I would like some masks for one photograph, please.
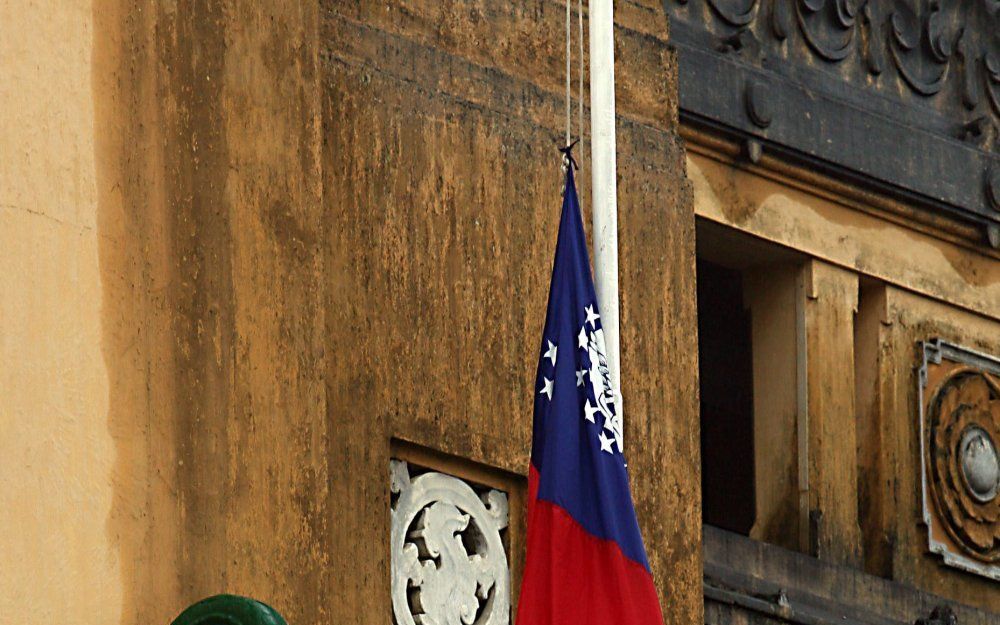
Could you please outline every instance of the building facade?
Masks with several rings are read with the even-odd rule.
[[[273,605],[292,623],[509,622],[517,602],[535,364],[558,220],[565,4],[557,1],[423,0],[283,3],[85,0],[0,7],[0,458],[0,611],[26,623],[166,623],[190,602],[221,591],[252,596]],[[667,625],[747,623],[911,623],[920,618],[980,625],[1000,619],[1000,504],[996,458],[1000,437],[1000,188],[996,141],[1000,107],[1000,6],[993,0],[948,3],[912,1],[629,0],[616,5],[620,273],[625,441],[636,506]],[[465,572],[470,555],[485,565],[462,606],[439,598]],[[579,195],[590,197],[586,135]],[[461,534],[462,546],[434,547],[431,541]]]

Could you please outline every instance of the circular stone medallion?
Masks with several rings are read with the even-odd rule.
[[[993,500],[1000,489],[1000,462],[995,444],[986,431],[976,424],[967,428],[963,434],[959,448],[964,480],[970,494],[979,501],[985,503]]]
[[[1000,440],[1000,384],[995,377],[971,367],[958,367],[936,386],[928,406],[926,426],[926,460],[929,471],[929,487],[945,529],[958,546],[967,554],[982,562],[1000,562],[1000,458],[997,445]]]

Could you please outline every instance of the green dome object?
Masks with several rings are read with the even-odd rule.
[[[207,598],[193,604],[186,609],[174,620],[171,625],[288,625],[282,616],[271,607],[261,602],[249,598],[232,595],[221,594]]]

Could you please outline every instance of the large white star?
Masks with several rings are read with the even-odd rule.
[[[554,386],[554,380],[550,380],[547,378],[543,377],[543,388],[539,392],[539,394],[543,394],[547,396],[551,402]]]
[[[551,342],[552,341],[547,341],[548,345],[548,349],[543,356],[543,358],[549,358],[553,366],[555,366],[557,357],[557,345]]]
[[[594,415],[600,411],[598,407],[592,406],[588,398],[586,402],[585,409],[585,419],[590,422],[596,423]]]
[[[576,385],[579,387],[584,385],[584,377],[587,373],[586,370],[581,369],[576,371]]]
[[[599,433],[599,438],[601,447],[601,451],[604,451],[610,454],[614,454],[612,447],[614,440],[613,438],[609,438],[605,436],[603,431]]]
[[[581,349],[587,349],[589,340],[586,332],[585,325],[581,327],[581,331],[578,337],[578,344]]]
[[[586,322],[596,329],[595,321],[599,319],[601,316],[594,311],[594,306],[585,306],[586,317],[587,316]]]

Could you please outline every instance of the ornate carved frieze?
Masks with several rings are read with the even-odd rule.
[[[390,464],[390,482],[392,497],[391,524],[391,563],[393,616],[395,625],[507,625],[509,621],[509,568],[502,535],[508,524],[507,495],[495,489],[481,488],[449,475],[431,471],[419,472],[403,461],[392,460]]]
[[[769,148],[888,192],[893,192],[956,218],[980,224],[1000,245],[1000,0],[665,0],[671,23],[671,35],[680,53],[682,115],[690,122],[751,138]]]
[[[1000,360],[941,341],[934,341],[923,345],[924,362],[920,372],[922,459],[924,520],[928,527],[930,551],[944,556],[944,563],[1000,580],[1000,433]]]

